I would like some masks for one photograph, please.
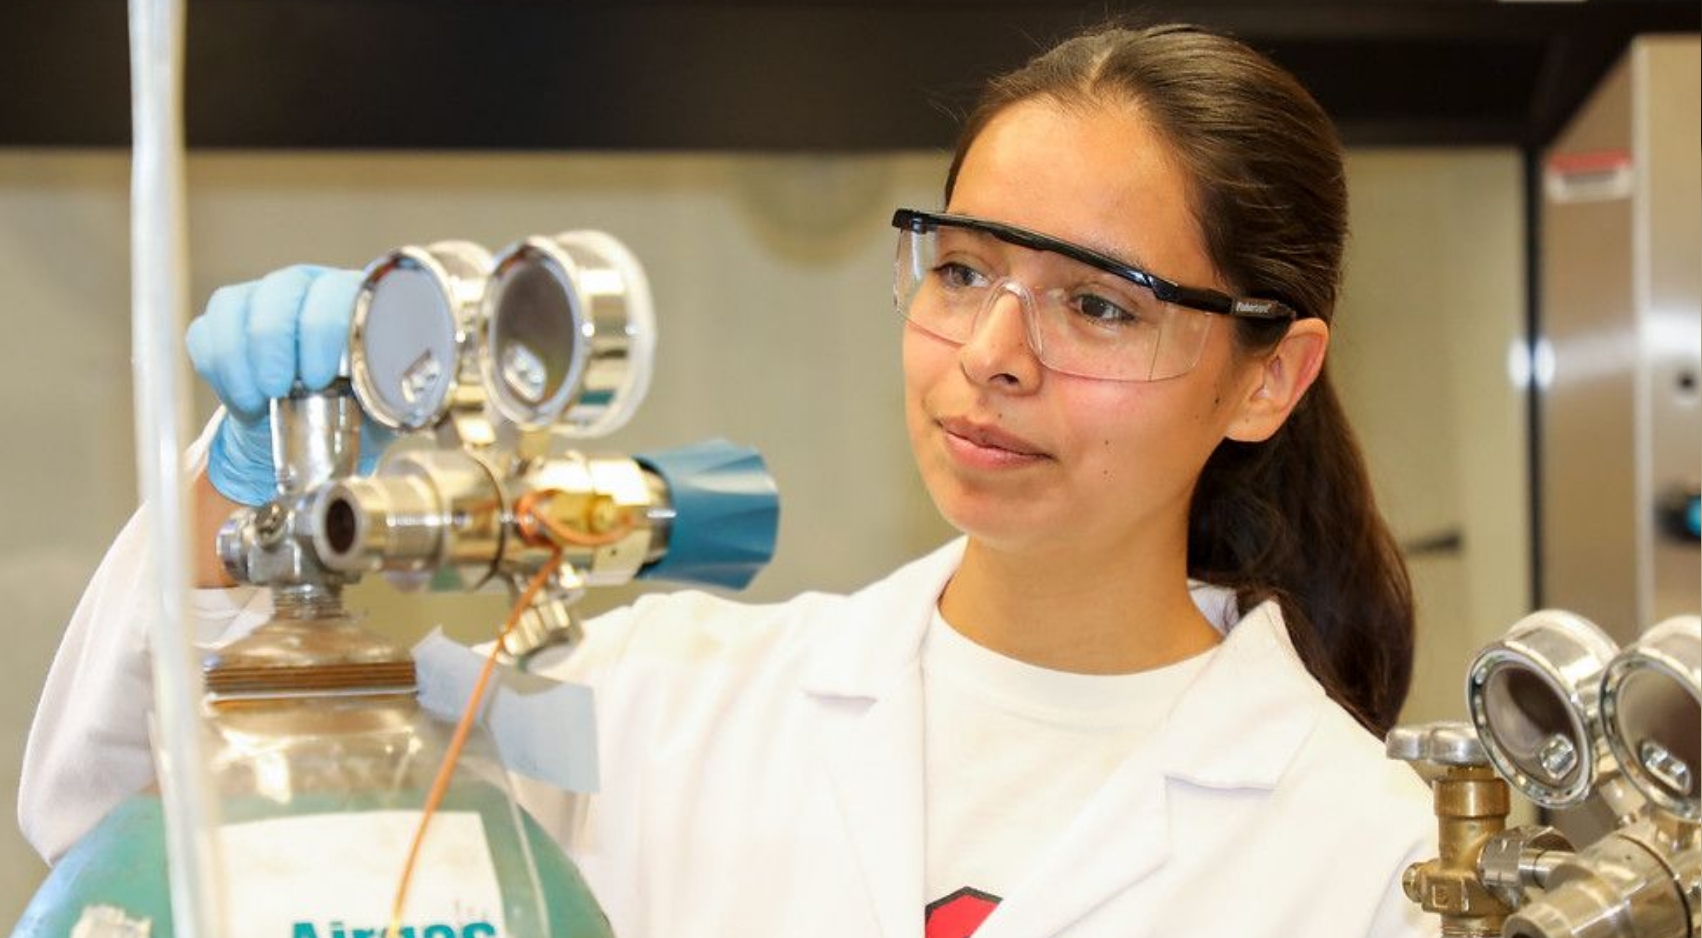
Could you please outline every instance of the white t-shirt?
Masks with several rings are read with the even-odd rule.
[[[1020,881],[1036,858],[1082,809],[1133,748],[1160,725],[1186,686],[1199,674],[1216,649],[1165,667],[1131,674],[1099,675],[1054,671],[1011,659],[978,645],[955,630],[936,610],[923,640],[921,658],[924,691],[927,938],[956,938],[969,934]]]

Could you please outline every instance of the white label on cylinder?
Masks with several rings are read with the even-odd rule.
[[[151,921],[144,919],[131,919],[123,909],[106,905],[93,905],[85,908],[70,932],[70,938],[149,938],[151,931]]]
[[[384,934],[420,811],[376,811],[360,813],[311,815],[226,824],[221,830],[226,882],[225,910],[233,933],[250,938],[377,938]],[[508,935],[497,878],[481,817],[475,812],[440,812],[433,816],[416,863],[401,922],[403,938],[503,938]]]

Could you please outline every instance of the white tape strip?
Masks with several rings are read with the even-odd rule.
[[[493,737],[503,763],[511,770],[570,792],[594,794],[598,786],[598,765],[593,695],[589,687],[556,681],[499,664],[487,693],[482,722]],[[440,630],[435,630],[412,649],[417,666],[421,705],[436,717],[453,723],[460,717],[484,663],[484,656],[443,636]]]

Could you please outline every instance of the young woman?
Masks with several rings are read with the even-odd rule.
[[[947,177],[943,212],[899,211],[895,300],[902,317],[906,416],[918,468],[938,508],[965,536],[851,596],[806,595],[781,605],[751,608],[694,592],[653,597],[594,621],[578,649],[541,655],[534,669],[596,686],[603,792],[579,806],[557,792],[527,789],[528,806],[572,851],[621,935],[978,935],[1403,936],[1431,930],[1400,892],[1401,871],[1431,854],[1433,825],[1424,786],[1380,751],[1409,680],[1412,620],[1406,575],[1372,502],[1362,462],[1323,369],[1347,220],[1340,149],[1325,115],[1292,78],[1240,44],[1187,27],[1102,30],[1070,40],[992,84],[968,121]],[[349,296],[346,275],[298,269],[217,295],[190,338],[197,365],[238,415],[266,392],[253,364],[281,355],[281,379],[328,380]],[[32,736],[24,799],[63,830],[89,826],[116,797],[55,793],[73,754],[111,766],[121,785],[147,776],[139,723],[65,692],[90,656],[61,653]],[[238,426],[213,445],[212,482],[242,476]],[[89,729],[133,741],[127,752],[53,748]],[[281,316],[291,334],[332,336],[328,353],[268,337]],[[81,649],[103,602],[81,609],[66,647]],[[208,610],[209,631],[242,616]],[[139,676],[134,653],[110,666]],[[92,594],[119,589],[104,570]]]

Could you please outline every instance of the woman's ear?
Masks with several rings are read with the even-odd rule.
[[[1274,350],[1267,354],[1259,366],[1259,383],[1251,383],[1239,415],[1229,429],[1228,438],[1242,442],[1261,442],[1272,436],[1283,424],[1321,372],[1329,341],[1329,326],[1320,318],[1297,319]]]

